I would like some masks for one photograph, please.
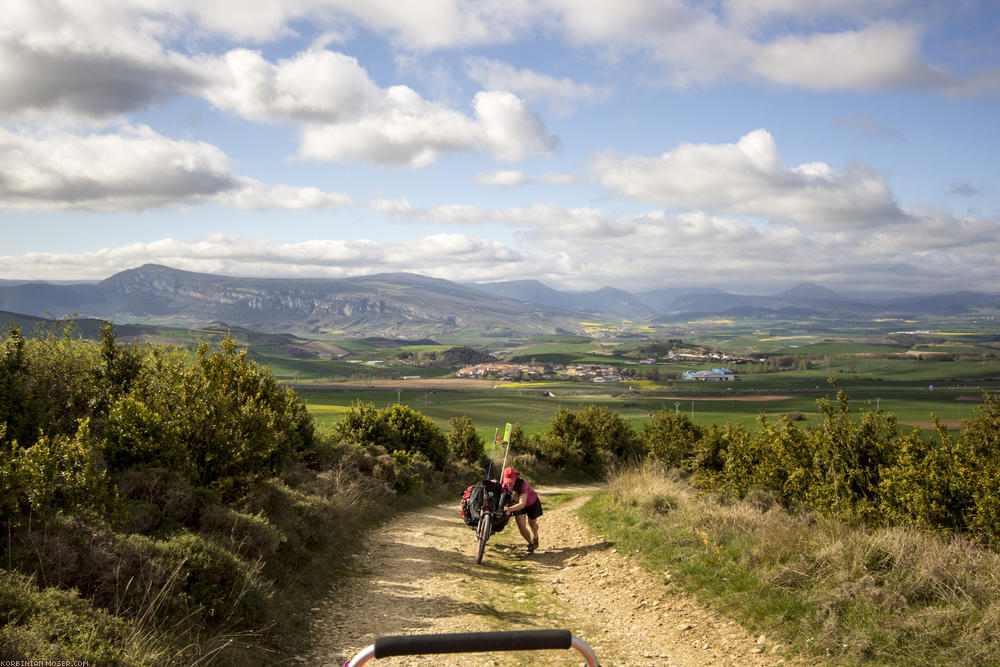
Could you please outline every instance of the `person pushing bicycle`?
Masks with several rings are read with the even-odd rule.
[[[508,467],[503,470],[501,481],[502,490],[512,499],[512,504],[505,506],[504,511],[515,517],[518,529],[528,544],[528,554],[533,553],[538,546],[538,524],[537,520],[543,513],[542,504],[537,494],[530,484],[512,467]]]

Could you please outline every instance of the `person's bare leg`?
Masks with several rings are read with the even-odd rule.
[[[533,543],[531,535],[528,530],[526,524],[526,515],[515,515],[516,523],[520,533],[529,544]]]
[[[538,535],[538,525],[537,520],[528,518],[528,525],[530,526],[533,537],[533,542],[537,547]]]

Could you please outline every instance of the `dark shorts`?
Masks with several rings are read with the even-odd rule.
[[[513,513],[513,515],[527,515],[528,518],[534,520],[541,516],[543,513],[542,507],[540,499],[537,499],[533,504]]]

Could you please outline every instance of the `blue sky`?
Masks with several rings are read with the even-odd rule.
[[[771,293],[808,280],[847,292],[1000,291],[1000,104],[1000,8],[991,0],[943,3],[900,0],[762,0],[573,2],[569,0],[366,2],[331,0],[108,1],[0,0],[0,279],[95,280],[151,261],[193,271],[269,277],[333,277],[407,271],[468,283],[534,278],[563,289],[709,286],[745,293]]]

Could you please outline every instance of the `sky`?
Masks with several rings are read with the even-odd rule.
[[[717,0],[706,2],[675,0],[425,0],[408,4],[395,0],[0,0],[0,279],[97,280],[150,262],[190,271],[259,277],[342,277],[406,271],[465,283],[536,279],[558,289],[713,287],[746,294],[771,294],[808,280],[845,293],[1000,292],[1000,4],[993,0]]]

